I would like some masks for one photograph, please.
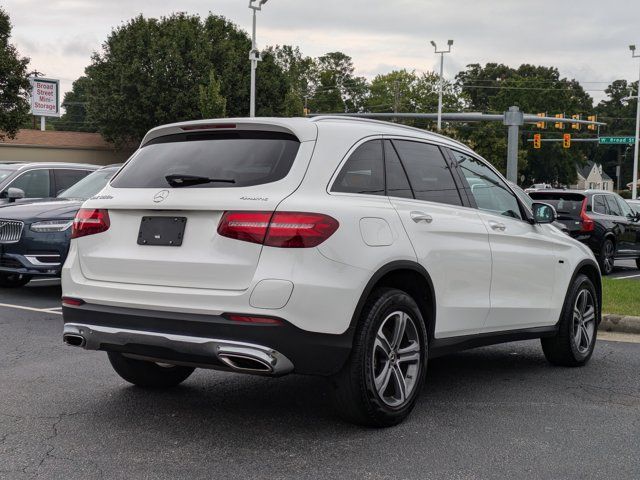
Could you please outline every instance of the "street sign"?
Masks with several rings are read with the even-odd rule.
[[[60,117],[60,106],[59,97],[60,91],[59,84],[59,80],[34,77],[30,79],[32,88],[31,97],[31,114],[35,116],[48,117]]]
[[[635,144],[635,137],[631,136],[610,136],[608,137],[599,137],[599,144],[604,145],[616,145],[620,144],[627,145],[631,145]]]

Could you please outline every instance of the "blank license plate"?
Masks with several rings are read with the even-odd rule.
[[[171,246],[177,247],[182,245],[187,218],[185,217],[142,217],[137,243],[140,245]]]

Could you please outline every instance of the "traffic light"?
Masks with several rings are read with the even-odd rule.
[[[555,128],[558,129],[563,130],[564,128],[564,123],[562,122],[555,122]],[[556,114],[555,117],[556,118],[560,119],[564,119],[564,114]]]
[[[573,123],[572,122],[571,127],[573,130],[580,130],[581,128],[581,124],[577,123]],[[575,120],[580,120],[581,118],[582,117],[578,114],[576,115],[572,115],[572,119]]]
[[[305,117],[309,115],[311,113],[309,108],[304,107],[303,112]]]
[[[534,134],[533,143],[534,149],[539,149],[541,148],[542,138],[541,134]]]
[[[563,137],[563,148],[565,149],[569,149],[571,145],[571,135],[569,134],[564,134]]]
[[[546,129],[546,122],[544,121],[540,121],[536,123],[536,127],[540,129]],[[537,116],[540,117],[546,117],[546,113],[538,113]]]
[[[587,116],[588,121],[595,122],[597,121],[597,115]],[[591,125],[591,124],[587,126],[588,131],[589,130],[597,130],[597,125]]]

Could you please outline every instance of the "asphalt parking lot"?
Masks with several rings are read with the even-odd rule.
[[[183,386],[167,392],[150,392],[131,387],[113,373],[104,354],[64,346],[61,341],[60,290],[58,281],[41,281],[19,290],[4,293],[0,313],[0,479],[193,478],[414,478],[639,478],[640,466],[640,342],[599,341],[591,364],[581,369],[552,368],[545,362],[537,340],[474,350],[430,362],[428,383],[412,416],[401,426],[385,430],[362,429],[339,421],[330,405],[328,385],[322,379],[298,376],[270,379],[198,370]]]

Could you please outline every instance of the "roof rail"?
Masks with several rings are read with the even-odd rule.
[[[441,134],[414,127],[392,122],[354,116],[349,116],[349,114],[335,114],[333,115],[314,115],[309,117],[310,121],[315,122],[330,120],[344,120],[357,122],[379,124],[387,126],[392,126],[421,133],[435,136],[459,145],[469,150],[468,146],[461,142]]]

